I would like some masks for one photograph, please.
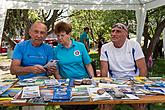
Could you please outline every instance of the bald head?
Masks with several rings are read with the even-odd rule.
[[[39,21],[35,21],[37,22],[34,22],[31,26],[29,31],[33,30],[36,26],[40,25],[41,26],[45,29],[45,30],[47,34],[47,26],[43,23],[45,22]]]
[[[33,23],[29,31],[29,34],[31,37],[32,42],[33,46],[38,46],[43,43],[43,42],[47,35],[47,27],[44,23],[40,21],[35,21],[37,22]]]

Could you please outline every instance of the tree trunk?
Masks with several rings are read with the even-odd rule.
[[[48,33],[49,35],[52,31],[54,27],[54,23],[59,15],[58,16],[58,11],[60,10],[53,10],[53,14],[49,20],[45,21],[46,26],[47,25],[48,29]]]
[[[148,62],[149,57],[151,56],[153,51],[154,51],[156,45],[159,41],[159,37],[160,37],[163,30],[165,26],[165,18],[163,21],[159,23],[155,31],[155,33],[149,45],[146,58]]]

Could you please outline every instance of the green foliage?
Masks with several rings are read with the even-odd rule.
[[[43,18],[39,16],[39,11],[37,10],[29,10],[28,13],[28,19],[29,19],[33,22],[37,20],[39,20],[43,21]]]
[[[81,33],[82,32],[84,27],[90,27],[92,30],[94,35],[94,39],[95,41],[100,38],[106,38],[104,39],[109,40],[109,33],[111,29],[111,27],[114,23],[121,22],[126,24],[130,24],[131,25],[136,22],[135,19],[135,11],[121,10],[114,11],[110,10],[83,10],[77,11],[78,10],[74,11],[71,13],[76,13],[75,15],[71,17],[71,20],[73,28],[73,32],[77,32]],[[130,29],[133,31],[131,32],[135,31],[135,28],[133,26]]]
[[[21,34],[16,32],[18,30],[20,31],[21,29],[25,29],[30,26],[29,22],[33,22],[35,20],[39,19],[38,15],[36,10],[22,9],[9,9],[8,8],[7,13],[5,21],[4,29],[7,33],[10,32],[12,38],[14,38],[18,35]]]
[[[153,37],[153,35],[155,31],[155,30],[160,22],[164,20],[165,18],[164,14],[165,16],[165,6],[162,6],[155,9],[152,9],[148,11],[147,10],[148,20],[149,20],[148,24],[145,24],[149,26],[149,29],[150,37]]]
[[[91,53],[90,51],[90,54],[89,54],[92,61],[94,61],[96,65],[96,69],[100,69],[99,64],[100,66],[100,63],[99,54],[95,52],[96,53]]]

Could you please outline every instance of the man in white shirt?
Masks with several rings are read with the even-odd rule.
[[[147,74],[147,70],[144,56],[141,48],[138,42],[128,39],[128,31],[127,27],[123,24],[121,23],[117,23],[112,27],[111,38],[111,42],[108,43],[103,45],[101,49],[101,54],[100,58],[101,66],[101,75],[104,77],[109,76],[108,73],[109,71],[110,76],[116,78],[120,78],[138,76],[146,76]]]
[[[118,23],[114,25],[113,25],[111,33],[111,42],[108,43],[103,45],[101,49],[100,63],[101,65],[101,75],[102,77],[106,77],[121,78],[125,78],[137,76],[146,76],[147,74],[147,70],[144,56],[141,48],[139,43],[135,41],[128,39],[128,31],[127,27],[123,24],[122,23]],[[146,108],[139,104],[139,106],[135,106],[133,105],[134,110],[143,110]],[[110,107],[109,105],[109,110],[112,106]],[[107,108],[106,106],[105,108]]]

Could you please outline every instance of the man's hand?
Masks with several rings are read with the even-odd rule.
[[[48,76],[55,74],[57,71],[57,70],[56,66],[48,66],[47,69],[48,70],[47,73]]]
[[[31,72],[35,74],[39,74],[40,73],[46,72],[46,71],[43,66],[39,65],[35,65],[31,67]]]

